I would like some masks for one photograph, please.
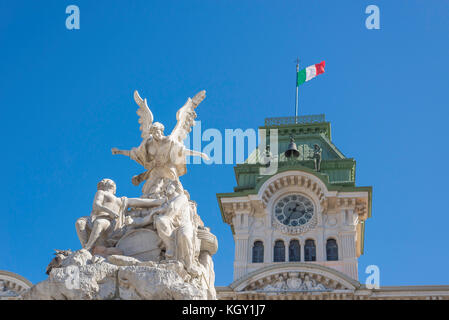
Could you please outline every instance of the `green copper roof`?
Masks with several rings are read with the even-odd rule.
[[[265,129],[267,133],[266,141],[269,146],[273,161],[277,162],[279,168],[288,167],[292,169],[304,167],[310,169],[314,169],[313,152],[313,147],[316,143],[322,150],[321,174],[327,176],[327,180],[331,185],[350,186],[355,186],[355,169],[356,163],[354,159],[345,157],[341,151],[331,142],[331,127],[330,123],[325,121],[325,115],[315,115],[311,116],[274,118],[265,119],[265,126],[259,127],[259,129]],[[234,168],[237,182],[237,186],[233,190],[238,191],[249,189],[253,189],[260,178],[259,173],[260,165],[258,159],[265,154],[265,150],[261,150],[257,147],[249,156],[245,163],[238,165]],[[299,153],[299,157],[295,159],[287,159],[283,153],[287,150],[291,137],[293,137],[297,146]],[[278,150],[274,150],[270,143],[270,129],[276,129],[278,132]]]

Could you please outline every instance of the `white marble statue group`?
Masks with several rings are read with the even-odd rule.
[[[112,149],[112,153],[126,155],[143,166],[146,171],[132,178],[132,184],[137,185],[143,182],[142,196],[138,198],[116,197],[116,183],[108,178],[98,182],[91,215],[79,218],[76,223],[76,228],[82,247],[93,255],[98,255],[103,257],[114,256],[114,260],[129,257],[142,261],[152,261],[156,263],[167,261],[176,261],[181,262],[190,279],[202,278],[210,290],[214,292],[214,276],[212,256],[217,251],[217,239],[204,225],[197,212],[197,205],[182,186],[179,177],[186,173],[186,156],[199,156],[208,159],[205,154],[188,149],[182,144],[195,123],[196,114],[194,110],[205,97],[205,91],[199,92],[193,99],[189,99],[177,113],[177,123],[170,136],[164,136],[164,127],[161,123],[153,122],[153,115],[144,98],[144,101],[135,90],[134,99],[139,107],[137,111],[143,140],[139,147],[126,150]]]

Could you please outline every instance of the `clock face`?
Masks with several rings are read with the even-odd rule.
[[[314,214],[314,207],[312,202],[307,198],[301,195],[297,194],[293,194],[284,197],[277,202],[275,206],[274,212],[274,216],[277,221],[286,226],[295,227],[302,226],[308,223],[312,218]]]

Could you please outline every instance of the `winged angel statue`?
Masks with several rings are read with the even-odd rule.
[[[188,98],[185,104],[176,112],[177,123],[170,136],[164,136],[164,125],[158,122],[153,122],[154,118],[152,113],[147,104],[147,99],[142,99],[136,90],[134,93],[134,99],[139,107],[137,111],[139,119],[142,141],[139,147],[128,150],[120,150],[116,148],[111,148],[112,154],[119,154],[128,156],[143,166],[146,171],[132,178],[132,184],[138,185],[145,180],[142,191],[142,197],[147,198],[151,197],[160,193],[167,181],[179,180],[179,177],[186,173],[186,156],[199,156],[206,160],[209,160],[208,156],[203,153],[188,149],[184,146],[183,141],[191,130],[195,124],[194,120],[197,116],[195,109],[202,101],[205,97],[204,89],[192,98]]]

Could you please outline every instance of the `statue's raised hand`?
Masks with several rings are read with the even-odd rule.
[[[113,155],[122,154],[120,155],[130,156],[130,151],[128,150],[120,150],[117,148],[111,148],[111,151]]]
[[[132,184],[136,186],[138,186],[142,181],[142,175],[140,174],[138,175],[136,175],[132,177]]]

